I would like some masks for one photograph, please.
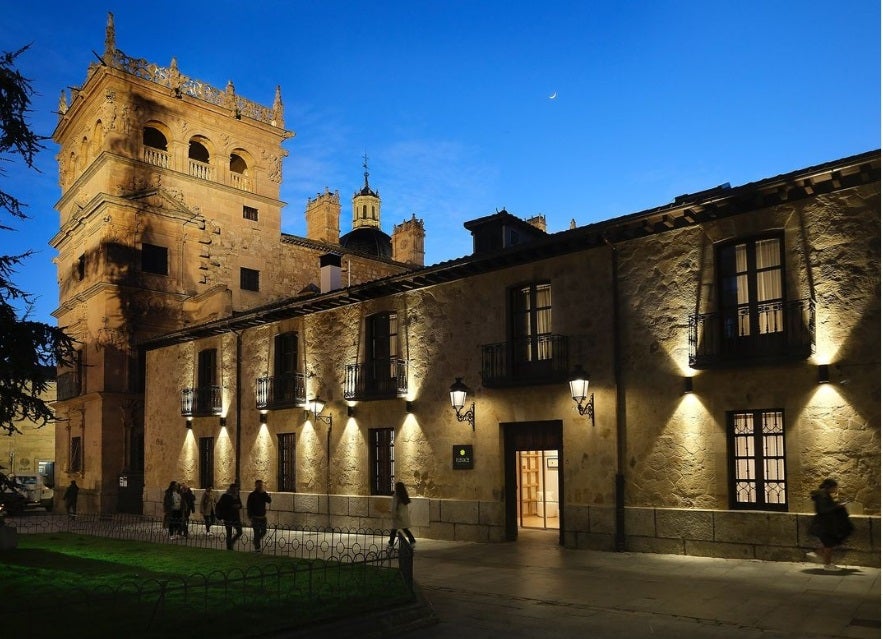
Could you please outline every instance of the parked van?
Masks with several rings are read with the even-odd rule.
[[[18,475],[15,479],[21,493],[26,497],[29,505],[38,505],[48,510],[52,510],[54,499],[54,490],[45,485],[44,478],[40,475]]]

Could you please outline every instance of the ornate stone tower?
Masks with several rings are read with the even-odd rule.
[[[324,193],[319,194],[314,198],[308,200],[305,213],[306,217],[307,239],[331,243],[338,243],[340,235],[339,223],[341,207],[338,192],[331,193],[327,188]]]
[[[260,304],[284,294],[276,278],[262,275],[279,269],[272,247],[280,244],[282,203],[279,199],[284,140],[292,135],[285,129],[279,88],[271,108],[238,97],[231,82],[222,91],[180,73],[174,58],[167,68],[129,57],[115,47],[113,16],[109,13],[103,57],[89,68],[85,84],[59,99],[59,122],[52,138],[59,144],[60,230],[50,242],[55,249],[60,303],[54,314],[59,324],[80,342],[79,363],[74,370],[59,370],[57,412],[56,463],[60,483],[65,473],[80,484],[83,511],[91,512],[140,512],[143,477],[143,404],[144,366],[137,347],[141,340]]]
[[[394,227],[392,237],[392,259],[396,261],[419,267],[423,267],[425,257],[424,246],[425,232],[422,218],[418,220],[413,213],[411,218]]]

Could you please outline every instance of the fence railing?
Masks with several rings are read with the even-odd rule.
[[[175,623],[204,623],[220,608],[240,610],[252,606],[268,612],[267,626],[290,627],[304,619],[321,619],[325,610],[352,613],[388,605],[395,592],[402,604],[413,600],[413,555],[409,545],[387,546],[389,530],[270,526],[261,546],[262,553],[299,560],[287,565],[259,563],[244,569],[218,570],[159,578],[146,577],[104,588],[83,588],[61,605],[57,599],[36,596],[16,605],[15,620],[25,628],[39,627],[39,619],[61,615],[66,619],[98,619],[107,624],[120,613],[128,626],[150,630],[150,634],[124,633],[139,637],[173,628]],[[82,535],[223,550],[227,545],[224,525],[211,525],[207,531],[204,523],[191,519],[185,535],[172,542],[163,521],[139,515],[82,515],[72,519],[64,515],[6,517],[5,525],[15,527],[18,535],[68,532]],[[252,532],[246,525],[233,550],[253,551]],[[65,636],[102,636],[89,621],[87,633]],[[237,636],[234,627],[227,636]]]

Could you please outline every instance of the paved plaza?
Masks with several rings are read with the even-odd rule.
[[[517,543],[481,544],[418,540],[415,556],[415,581],[438,622],[398,634],[405,639],[478,638],[501,639],[591,637],[595,639],[657,639],[794,638],[815,639],[839,637],[880,638],[880,568],[846,567],[838,572],[825,571],[822,566],[808,563],[772,562],[633,553],[614,553],[564,549],[554,544],[558,534],[526,530]]]

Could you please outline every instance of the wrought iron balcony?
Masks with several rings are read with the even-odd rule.
[[[76,371],[72,371],[58,375],[56,386],[56,400],[67,400],[79,396],[82,390],[80,373]]]
[[[289,373],[281,375],[261,377],[256,380],[256,408],[261,410],[294,407],[304,405],[306,401],[305,378],[304,373]]]
[[[815,303],[812,298],[793,301],[782,301],[741,305],[732,311],[692,315],[689,319],[689,365],[695,369],[714,368],[749,363],[772,363],[780,361],[807,359],[815,352]]]
[[[567,380],[569,369],[568,336],[549,334],[543,334],[536,336],[482,346],[482,385],[488,388],[559,383]]]
[[[403,397],[407,394],[407,364],[405,360],[397,358],[390,358],[386,360],[347,365],[345,373],[344,400],[370,400],[389,399]]]
[[[182,389],[181,394],[181,415],[189,417],[192,416],[207,416],[220,415],[222,412],[222,386],[204,386],[206,387],[188,388]]]

